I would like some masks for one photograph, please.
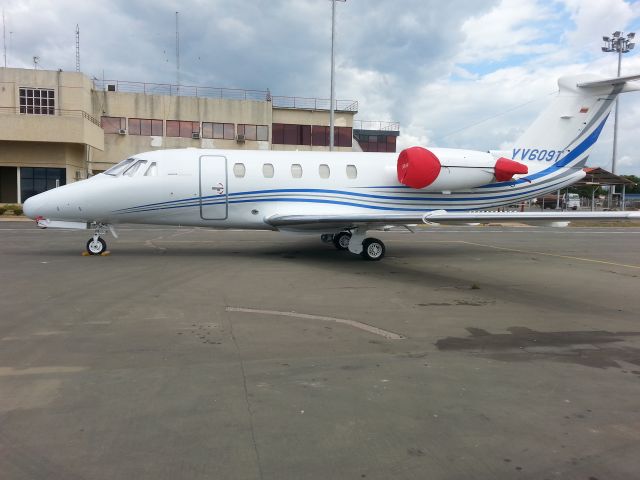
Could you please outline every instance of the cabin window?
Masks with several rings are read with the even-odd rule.
[[[158,171],[156,162],[152,162],[149,166],[147,170],[144,175],[147,176],[156,176],[158,175]]]
[[[292,164],[291,167],[291,173],[293,178],[301,178],[303,173],[302,166],[299,164]]]
[[[326,164],[320,164],[319,167],[319,176],[324,179],[329,178],[330,176],[330,167]]]
[[[129,167],[136,159],[132,158],[127,158],[129,159],[124,160],[112,167],[105,171],[104,174],[114,176],[116,176],[122,173],[122,171]]]
[[[273,178],[274,176],[274,168],[273,164],[267,163],[263,165],[263,176],[266,178]]]
[[[233,167],[233,172],[236,178],[242,178],[244,177],[246,173],[246,169],[244,164],[242,163],[235,163]]]
[[[357,169],[355,165],[347,165],[346,168],[346,172],[347,176],[349,179],[353,179],[357,178]]]
[[[147,163],[147,161],[145,160],[139,160],[136,162],[124,171],[123,174],[127,176],[132,177],[139,171],[141,167]]]

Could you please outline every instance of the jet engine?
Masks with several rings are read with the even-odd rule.
[[[496,181],[501,182],[512,180],[514,175],[528,173],[528,167],[521,163],[502,157],[497,160],[489,153],[465,150],[454,150],[444,149],[432,151],[422,147],[414,146],[400,152],[397,163],[397,174],[399,182],[412,188],[433,192],[448,192],[482,186]]]

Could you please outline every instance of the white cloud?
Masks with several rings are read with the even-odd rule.
[[[360,106],[359,119],[401,122],[400,146],[418,144],[485,149],[508,147],[543,108],[560,75],[587,71],[608,76],[615,75],[615,55],[600,53],[601,35],[620,29],[628,30],[639,27],[640,2],[611,0],[448,0],[437,5],[423,0],[403,0],[401,8],[388,0],[351,0],[337,5],[337,97],[357,99]],[[175,11],[180,10],[181,40],[181,67],[183,82],[198,85],[270,90],[276,95],[329,97],[330,2],[322,0],[246,0],[240,3],[221,0],[122,0],[78,2],[74,0],[0,0],[6,10],[8,31],[13,31],[8,65],[31,68],[33,55],[41,56],[41,68],[73,70],[75,66],[74,29],[80,23],[82,68],[86,74],[118,79],[161,83],[175,81]],[[640,93],[622,96],[619,136],[620,168],[640,174],[640,137],[635,131],[636,118],[640,118]],[[610,120],[592,156],[592,164],[610,166],[612,124]],[[640,72],[640,57],[635,50],[624,56],[623,73]]]

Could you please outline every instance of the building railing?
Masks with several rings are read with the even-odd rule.
[[[185,96],[219,99],[268,101],[270,95],[268,91],[224,88],[194,86],[139,82],[115,80],[105,80],[93,79],[94,85],[94,89],[99,90],[127,93],[140,93],[150,95]]]
[[[26,106],[22,107],[0,107],[0,115],[22,115],[27,116],[50,117],[60,116],[82,118],[86,119],[100,128],[100,121],[86,112],[82,110],[54,109],[48,107]]]
[[[272,105],[276,108],[284,108],[310,110],[329,110],[331,103],[330,99],[323,99],[303,97],[273,96],[272,99]],[[358,102],[351,100],[336,100],[334,108],[335,111],[352,112],[358,112]]]
[[[354,130],[361,130],[384,131],[388,131],[399,132],[400,128],[399,122],[376,121],[360,120],[353,120],[353,126]]]
[[[148,95],[185,96],[216,99],[237,100],[271,101],[273,107],[280,108],[315,110],[330,110],[330,100],[314,98],[281,96],[272,96],[269,90],[253,90],[195,86],[112,80],[102,80],[93,78],[94,90],[128,93],[140,93]],[[358,102],[351,100],[336,100],[335,111],[358,112]]]

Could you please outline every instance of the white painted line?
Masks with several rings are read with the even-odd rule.
[[[276,311],[255,309],[235,307],[226,307],[226,311],[233,312],[253,313],[257,314],[281,316],[291,317],[315,320],[328,321],[347,325],[389,339],[397,340],[404,339],[405,337],[396,333],[381,329],[377,327],[353,320],[344,319],[293,312]]]

